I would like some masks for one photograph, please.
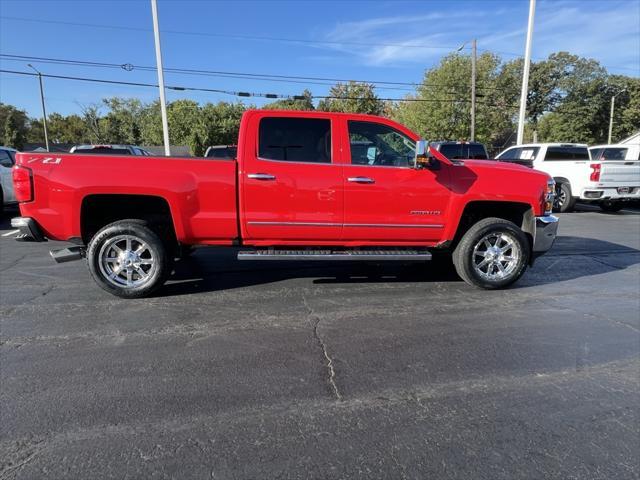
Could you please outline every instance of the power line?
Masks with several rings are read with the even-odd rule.
[[[297,95],[291,95],[267,93],[261,93],[234,91],[200,87],[165,85],[165,88],[176,91],[195,91],[211,93],[217,93],[240,97],[260,97],[270,99],[279,99],[302,100],[308,97]],[[49,74],[41,74],[42,77],[107,84],[158,88],[157,84],[152,83],[123,81],[92,78]],[[465,103],[471,101],[468,99],[432,99],[410,98],[377,98],[381,101],[399,102],[452,103]],[[329,99],[352,100],[361,100],[361,97],[353,97],[322,95],[312,95],[311,99]],[[39,76],[36,73],[12,70],[0,69],[0,73],[5,73],[32,76]],[[492,106],[499,106],[501,107],[508,106],[514,107],[518,105],[504,105],[481,102],[477,102],[483,105]]]
[[[413,91],[417,87],[439,87],[450,88],[451,85],[443,84],[384,81],[345,79],[328,77],[302,76],[223,71],[165,67],[164,70],[168,72],[200,75],[226,78],[253,79],[263,81],[284,81],[288,83],[314,84],[321,85],[334,85],[326,82],[339,82],[344,83],[353,82],[370,84],[382,89],[392,89],[408,91]],[[151,66],[134,65],[129,63],[118,64],[114,63],[89,61],[8,54],[0,54],[5,60],[16,61],[35,61],[46,63],[81,66],[121,69],[128,71],[136,70],[147,71],[155,71],[157,67]],[[518,92],[517,90],[502,87],[478,86],[477,89]],[[414,88],[380,87],[376,84],[391,85],[406,85]]]

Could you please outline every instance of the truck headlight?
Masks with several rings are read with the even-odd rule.
[[[547,181],[547,184],[543,207],[544,215],[549,215],[552,213],[555,197],[555,182],[552,178]]]

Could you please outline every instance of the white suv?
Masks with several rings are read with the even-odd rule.
[[[497,160],[522,164],[547,173],[556,181],[556,197],[555,210],[562,212],[571,211],[578,199],[598,204],[604,211],[616,211],[623,207],[623,201],[636,199],[640,199],[640,162],[620,162],[603,160],[592,161],[587,144],[549,143],[519,145],[511,147],[497,156]]]

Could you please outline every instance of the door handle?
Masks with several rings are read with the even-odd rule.
[[[277,178],[273,175],[264,173],[249,173],[251,174],[247,174],[247,177],[251,179],[261,180],[266,181],[274,180]]]
[[[371,184],[375,183],[375,180],[371,178],[367,177],[363,177],[359,176],[360,177],[348,177],[348,182],[366,184]]]

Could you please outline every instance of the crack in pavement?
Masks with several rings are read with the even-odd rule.
[[[303,303],[307,310],[309,318],[312,319],[313,325],[313,335],[321,350],[325,359],[325,365],[328,372],[328,378],[327,380],[331,387],[334,395],[337,400],[342,400],[342,396],[336,382],[336,373],[333,364],[333,360],[329,354],[325,343],[321,337],[318,330],[319,328],[320,318],[310,306],[304,294],[302,294]]]

